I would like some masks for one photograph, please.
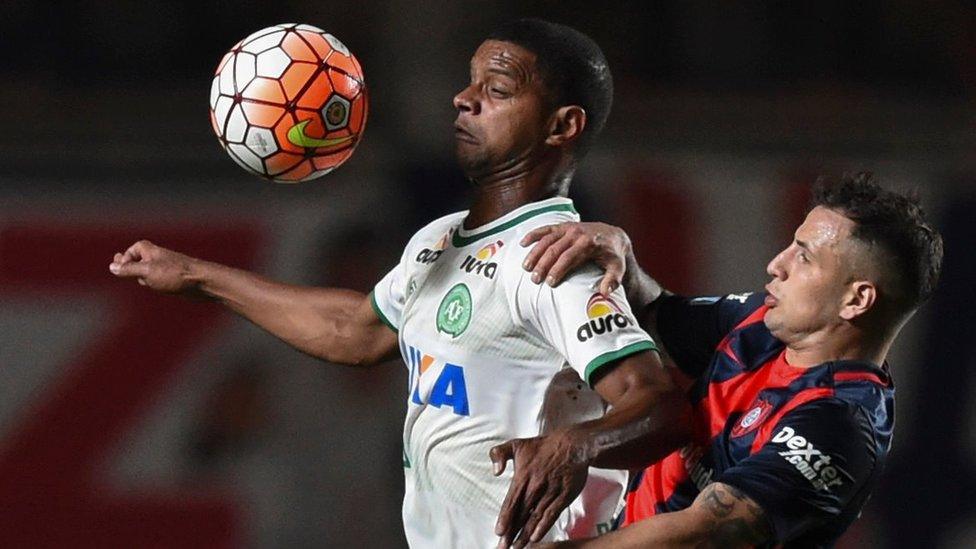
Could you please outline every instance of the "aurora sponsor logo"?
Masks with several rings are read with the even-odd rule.
[[[449,232],[444,234],[432,248],[425,248],[420,251],[416,257],[415,260],[419,263],[426,265],[432,264],[440,257],[447,245],[451,236],[451,232]]]
[[[799,473],[809,480],[815,489],[829,492],[831,488],[843,484],[842,471],[838,466],[831,464],[832,457],[823,453],[804,437],[797,434],[793,428],[785,426],[771,439],[772,443],[785,445],[787,449],[777,453],[789,463],[793,465]]]
[[[603,296],[595,292],[589,299],[586,306],[587,321],[577,329],[577,338],[581,343],[599,335],[611,333],[616,329],[621,329],[633,324],[632,320],[623,314],[621,309],[612,298]]]
[[[489,261],[504,245],[503,241],[499,240],[483,247],[473,255],[468,255],[460,265],[460,270],[470,273],[475,273],[484,276],[489,279],[493,279],[498,267],[498,263]]]

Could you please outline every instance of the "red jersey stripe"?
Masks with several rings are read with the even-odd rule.
[[[834,395],[834,388],[814,387],[798,392],[795,397],[782,406],[779,410],[764,422],[757,432],[749,453],[755,453],[771,438],[773,430],[782,417],[794,409],[802,405],[817,399],[829,397]]]

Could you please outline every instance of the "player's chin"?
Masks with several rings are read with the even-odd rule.
[[[457,140],[455,150],[458,164],[467,177],[476,184],[481,177],[486,174],[489,164],[486,158],[470,143],[458,141]]]

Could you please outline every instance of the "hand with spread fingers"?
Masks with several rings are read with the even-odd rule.
[[[546,436],[512,440],[491,449],[490,454],[496,476],[503,472],[509,459],[514,462],[514,477],[502,506],[495,532],[501,538],[498,547],[505,548],[510,546],[521,548],[544,537],[560,514],[581,492],[587,480],[588,462],[566,432],[557,432]]]
[[[523,264],[524,269],[532,272],[532,281],[539,284],[544,280],[551,286],[556,286],[572,271],[587,261],[592,261],[606,271],[598,289],[602,295],[607,296],[621,284],[626,270],[626,259],[632,248],[630,240],[624,231],[616,227],[602,223],[562,223],[538,228],[527,234],[521,242],[522,247],[535,244]]]

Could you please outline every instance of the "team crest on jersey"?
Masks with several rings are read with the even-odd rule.
[[[763,420],[765,420],[773,409],[773,405],[764,400],[757,400],[749,411],[742,415],[740,420],[731,433],[731,437],[737,437],[745,435],[759,427]]]
[[[438,332],[449,334],[455,339],[462,334],[469,325],[472,313],[472,301],[470,292],[465,284],[461,283],[451,288],[444,297],[439,305],[436,317],[436,324]]]
[[[473,273],[484,276],[489,279],[493,279],[498,268],[498,264],[489,260],[504,246],[503,241],[500,240],[486,245],[479,250],[473,255],[468,255],[461,264],[460,269],[468,273]]]
[[[584,342],[594,337],[604,334],[612,333],[614,329],[620,329],[633,324],[632,320],[623,314],[622,310],[612,298],[603,296],[595,292],[589,299],[586,306],[587,321],[578,328],[577,337],[580,342]]]
[[[439,258],[450,241],[452,230],[443,235],[433,247],[422,249],[414,259],[419,263],[426,265],[432,264],[434,262]]]

